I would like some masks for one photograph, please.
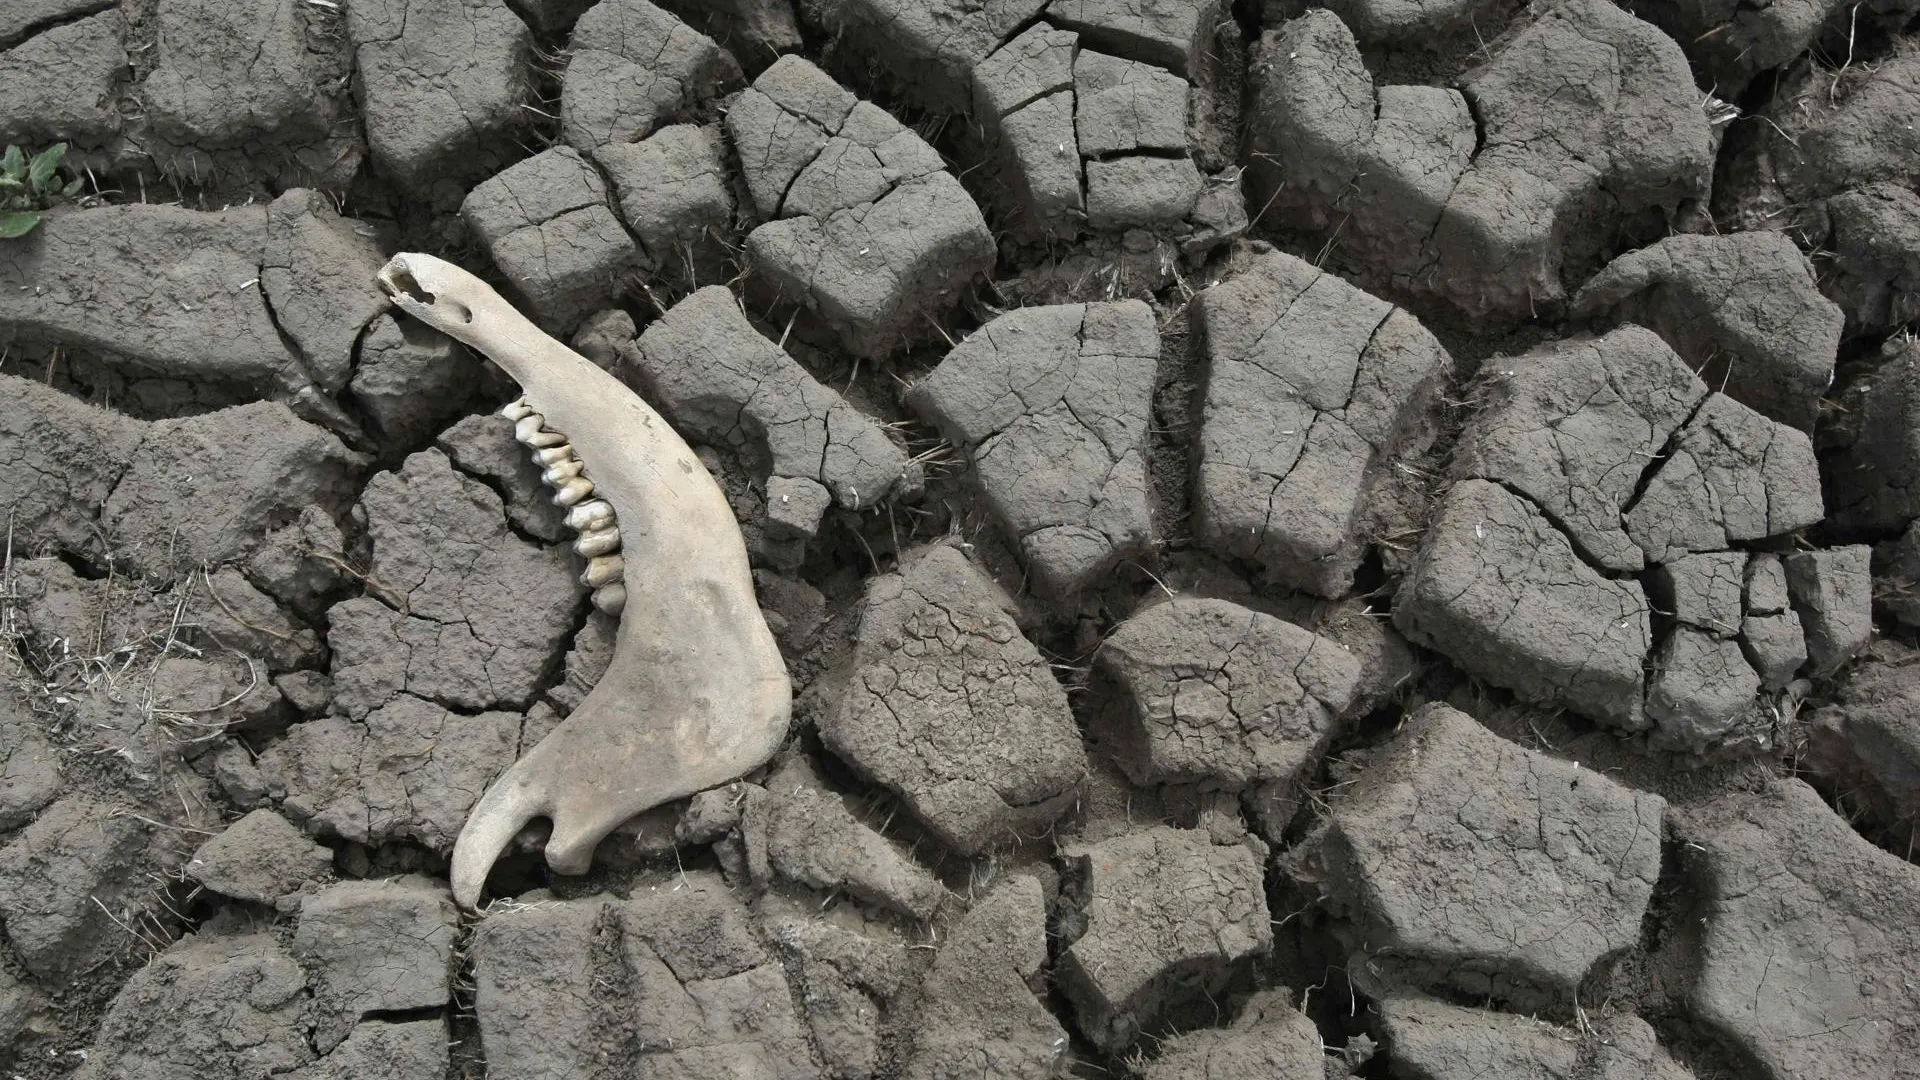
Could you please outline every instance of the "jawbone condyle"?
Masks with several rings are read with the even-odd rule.
[[[788,732],[792,691],[784,663],[756,600],[744,539],[721,489],[681,437],[626,385],[545,334],[473,275],[431,255],[397,255],[378,273],[380,284],[401,310],[484,354],[518,382],[526,396],[502,412],[516,421],[516,436],[532,447],[581,537],[576,547],[591,558],[585,576],[600,609],[621,616],[614,651],[605,675],[563,723],[501,776],[476,805],[455,844],[451,870],[453,895],[464,908],[476,907],[491,866],[522,826],[543,815],[553,822],[545,857],[557,874],[585,873],[597,843],[622,822],[653,807],[731,780],[767,761]]]

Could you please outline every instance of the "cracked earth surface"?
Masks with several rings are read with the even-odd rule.
[[[0,6],[0,145],[63,142],[82,195],[0,250],[0,1076],[97,1080],[904,1080],[990,1077],[1896,1080],[1920,1057],[1920,344],[1920,0],[1684,5],[1628,0],[17,0]],[[577,877],[548,870],[544,820],[513,838],[476,913],[455,906],[446,879],[455,836],[485,790],[573,711],[608,670],[618,622],[590,603],[562,509],[498,408],[519,392],[492,364],[391,308],[373,274],[396,251],[431,251],[469,268],[668,418],[723,487],[795,690],[792,729],[765,767],[621,824]]]

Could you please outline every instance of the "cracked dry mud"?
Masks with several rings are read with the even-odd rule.
[[[1230,1080],[1894,1080],[1920,1074],[1920,343],[1920,0],[1689,3],[1595,0],[0,0],[0,146],[64,143],[82,195],[0,249],[0,1075],[28,1080],[1050,1080],[1055,1077]],[[403,250],[463,265],[665,417],[719,482],[794,690],[791,730],[764,766],[615,827],[578,876],[551,871],[544,818],[508,842],[475,912],[454,904],[449,857],[475,803],[607,679],[622,625],[590,597],[563,488],[596,462],[530,458],[503,370],[393,305],[374,274]],[[700,568],[634,565],[629,587]]]

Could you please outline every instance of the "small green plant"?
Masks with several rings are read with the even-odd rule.
[[[0,160],[0,239],[16,238],[27,234],[38,224],[45,210],[56,202],[77,196],[82,191],[83,181],[78,177],[64,184],[57,172],[67,150],[67,143],[57,143],[28,158],[19,146],[8,146]]]

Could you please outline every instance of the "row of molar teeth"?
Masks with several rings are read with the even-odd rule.
[[[522,397],[501,408],[500,415],[513,422],[515,439],[532,450],[532,461],[542,469],[542,480],[555,491],[553,503],[567,509],[566,524],[579,534],[573,548],[588,561],[580,580],[592,590],[592,602],[601,612],[618,617],[626,600],[621,540],[612,504],[594,496],[595,487],[564,434],[544,428],[544,418]]]

